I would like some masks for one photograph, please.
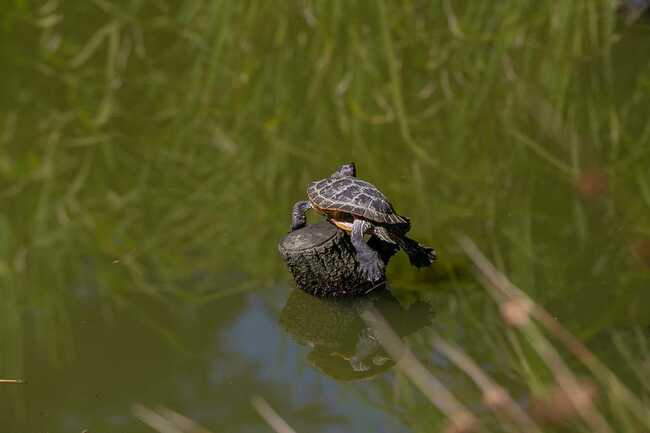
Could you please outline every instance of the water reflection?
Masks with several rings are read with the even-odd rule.
[[[416,302],[406,308],[385,289],[365,298],[339,299],[323,299],[314,297],[296,289],[290,295],[280,315],[280,324],[298,343],[312,347],[307,356],[309,364],[326,375],[341,381],[351,381],[367,379],[385,372],[395,365],[396,361],[390,357],[379,343],[374,331],[360,318],[360,313],[363,309],[373,306],[384,316],[400,337],[404,337],[432,324],[433,313],[430,305],[423,302]]]

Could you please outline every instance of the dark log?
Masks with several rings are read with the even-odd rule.
[[[368,281],[361,275],[356,255],[356,251],[351,243],[349,235],[328,222],[316,223],[290,233],[282,239],[278,247],[279,251],[293,276],[298,288],[312,295],[324,297],[358,296],[383,287],[385,282],[385,275],[380,281],[372,283]],[[368,242],[369,246],[377,251],[386,265],[396,250],[395,246],[371,236]]]

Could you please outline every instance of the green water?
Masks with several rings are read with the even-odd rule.
[[[610,1],[543,2],[359,1],[302,2],[99,0],[81,2],[6,0],[0,8],[0,377],[25,379],[24,385],[0,384],[1,433],[152,432],[140,409],[170,408],[215,432],[271,432],[250,401],[259,395],[298,432],[438,432],[445,421],[382,348],[374,345],[359,311],[371,304],[382,313],[427,369],[437,377],[493,431],[502,431],[481,404],[481,392],[431,344],[434,334],[458,345],[524,405],[528,395],[550,381],[547,368],[525,347],[519,349],[458,244],[458,235],[469,235],[500,270],[596,352],[641,400],[650,395],[648,338],[650,282],[650,30],[645,22],[620,15]],[[387,269],[393,295],[334,304],[296,293],[276,247],[289,228],[292,203],[304,199],[306,185],[355,160],[360,177],[379,186],[399,212],[412,218],[412,237],[436,248],[440,258],[431,269],[416,270],[399,254]]]

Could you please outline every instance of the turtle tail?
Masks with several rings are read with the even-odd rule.
[[[425,246],[412,239],[405,236],[399,236],[395,239],[399,246],[408,256],[411,264],[417,267],[422,267],[431,265],[436,258],[436,253],[434,249]]]

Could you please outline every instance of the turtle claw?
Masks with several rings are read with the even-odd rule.
[[[382,261],[378,257],[377,253],[370,255],[364,255],[359,257],[360,272],[364,278],[371,282],[375,282],[380,280],[384,278],[384,265]]]

